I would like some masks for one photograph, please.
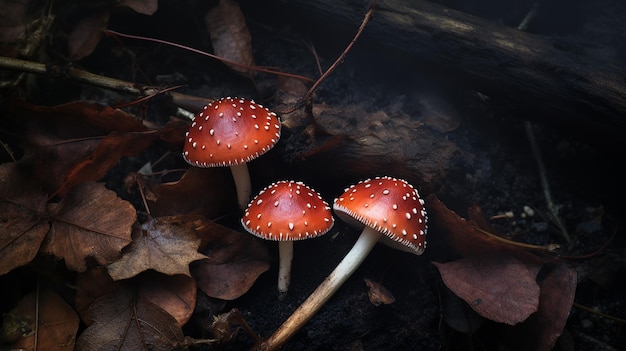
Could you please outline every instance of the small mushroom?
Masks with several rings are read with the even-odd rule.
[[[338,216],[349,223],[363,228],[362,232],[355,244],[334,270],[277,330],[267,339],[257,344],[253,350],[260,351],[277,350],[298,331],[323,305],[355,271],[381,237],[387,237],[394,243],[401,245],[417,255],[423,254],[426,246],[427,216],[423,201],[415,188],[404,180],[388,177],[379,177],[374,179],[368,179],[350,187],[334,201],[333,209]]]
[[[267,240],[279,241],[279,262],[278,291],[281,298],[287,293],[290,283],[291,265],[293,254],[293,241],[318,237],[328,232],[335,222],[329,206],[318,193],[301,182],[289,181],[280,181],[270,185],[261,191],[248,205],[241,220],[243,226],[246,230],[254,235]]]
[[[281,125],[275,113],[251,100],[240,98],[225,97],[208,104],[195,116],[187,133],[183,151],[183,159],[193,166],[206,168],[211,167],[230,167],[236,187],[239,207],[243,210],[250,199],[251,193],[251,183],[247,163],[272,149],[279,139],[281,131]]]

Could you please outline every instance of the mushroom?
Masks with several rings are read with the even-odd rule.
[[[251,183],[247,163],[272,149],[279,139],[281,131],[281,125],[275,113],[251,100],[240,98],[225,97],[208,104],[195,116],[187,133],[183,151],[183,159],[193,166],[206,168],[229,166],[233,176],[237,193],[239,207],[243,210],[250,199],[251,193]]]
[[[334,201],[333,209],[338,216],[352,225],[363,227],[361,234],[352,248],[332,272],[316,289],[271,336],[255,346],[254,350],[270,351],[278,349],[306,323],[356,270],[381,237],[388,237],[391,242],[409,249],[413,253],[419,255],[423,253],[426,247],[427,217],[423,201],[415,188],[404,180],[388,177],[380,177],[373,179],[368,179],[350,187]]]
[[[279,263],[278,286],[279,297],[282,298],[287,292],[290,284],[291,268],[293,253],[293,241],[317,237],[327,233],[333,226],[334,220],[329,206],[318,193],[301,182],[289,181],[279,181],[268,186],[259,193],[249,204],[244,213],[241,223],[246,230],[254,235],[267,240],[279,241]]]

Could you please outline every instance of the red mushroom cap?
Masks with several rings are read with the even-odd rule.
[[[183,157],[189,164],[199,167],[212,167],[236,165],[250,161],[270,150],[277,142],[280,137],[281,125],[275,113],[251,100],[227,97],[220,99],[208,104],[195,116],[187,133],[183,151]]]
[[[427,214],[424,207],[424,202],[420,197],[417,190],[405,180],[388,177],[377,177],[379,178],[365,180],[347,188],[343,194],[334,201],[333,207],[339,217],[356,227],[366,225],[375,229],[391,239],[412,249],[418,254],[422,254],[426,246],[427,220]]]
[[[245,229],[256,236],[266,239],[279,241],[286,240],[298,240],[316,237],[324,234],[332,228],[334,221],[329,206],[318,193],[301,182],[287,181],[280,181],[270,185],[261,191],[249,204],[241,221]]]

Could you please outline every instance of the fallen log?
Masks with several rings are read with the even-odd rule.
[[[384,0],[377,3],[374,15],[361,39],[365,44],[415,58],[444,70],[448,76],[457,75],[460,82],[470,82],[473,88],[491,97],[505,99],[517,105],[525,116],[546,119],[564,126],[578,126],[580,130],[593,131],[600,135],[623,136],[626,128],[626,71],[623,65],[618,65],[590,50],[568,50],[558,38],[527,33],[514,28],[425,1]],[[318,1],[290,0],[280,4],[282,13],[292,15],[299,13],[310,24],[312,19],[320,29],[331,23],[357,28],[366,10],[362,2],[349,0],[322,0]]]

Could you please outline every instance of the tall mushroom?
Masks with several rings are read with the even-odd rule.
[[[249,232],[261,238],[268,240],[274,240],[279,242],[279,264],[278,287],[279,297],[283,296],[288,291],[291,273],[291,265],[293,254],[293,241],[317,237],[327,233],[333,226],[334,220],[329,206],[318,193],[301,182],[287,181],[280,181],[270,185],[261,191],[248,205],[241,220],[243,227]]]
[[[246,163],[271,150],[279,140],[281,131],[281,125],[275,113],[251,100],[240,98],[225,97],[208,104],[195,116],[187,133],[183,151],[183,157],[190,165],[198,167],[220,167],[229,166],[233,176],[237,192],[238,203],[241,209],[245,209],[251,195],[251,182]]]
[[[334,201],[333,209],[338,216],[352,225],[363,227],[361,234],[352,248],[333,271],[278,329],[267,339],[254,346],[255,351],[268,351],[278,349],[298,331],[323,305],[355,271],[381,237],[387,237],[393,242],[409,249],[415,254],[419,255],[423,253],[426,247],[427,217],[423,201],[415,188],[404,180],[388,177],[379,177],[374,179],[368,179],[350,187]]]

